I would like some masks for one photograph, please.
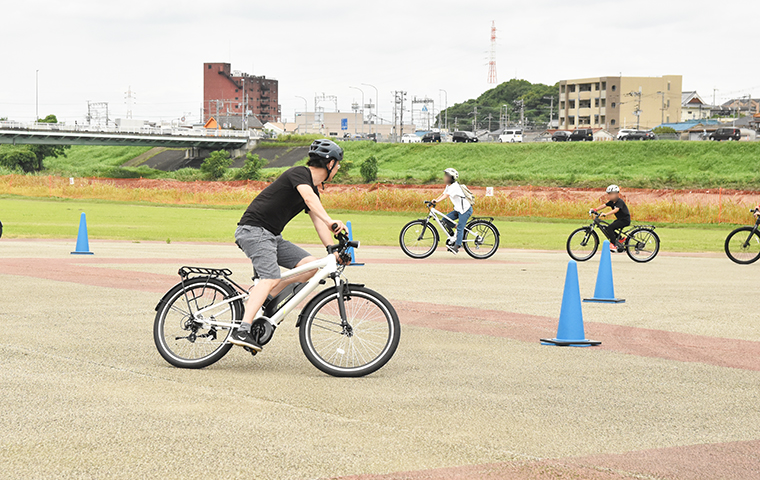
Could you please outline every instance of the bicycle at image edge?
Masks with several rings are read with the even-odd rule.
[[[391,303],[380,294],[360,284],[348,283],[341,277],[346,264],[339,264],[334,254],[338,253],[344,263],[350,261],[349,248],[359,248],[359,241],[350,241],[344,232],[336,236],[338,244],[327,247],[327,256],[283,273],[282,278],[287,279],[312,270],[317,270],[307,282],[291,284],[273,298],[268,298],[256,316],[251,331],[261,346],[270,341],[277,326],[314,291],[331,279],[335,285],[318,292],[303,308],[296,321],[301,348],[308,360],[319,370],[336,377],[360,377],[374,372],[386,364],[395,353],[400,339],[400,325],[397,313]],[[168,291],[157,304],[154,325],[154,342],[161,356],[171,365],[182,368],[203,368],[220,360],[233,346],[227,339],[242,320],[248,291],[231,279],[232,271],[225,269],[186,266],[179,269],[181,281]],[[243,347],[255,356],[256,351]]]
[[[453,245],[456,240],[456,223],[435,208],[434,202],[427,201],[423,202],[429,210],[427,218],[411,221],[402,228],[399,238],[400,245],[405,254],[416,259],[423,259],[431,255],[436,249],[440,240],[439,233],[434,224],[437,224],[441,231],[445,233],[447,245]],[[471,217],[465,228],[462,244],[465,250],[474,259],[486,259],[494,255],[498,248],[500,240],[499,231],[493,223],[493,217]]]
[[[754,226],[748,226],[740,227],[730,232],[725,241],[724,249],[729,259],[738,264],[746,265],[756,262],[760,257],[760,216],[756,216]],[[749,211],[754,215],[758,212],[758,208],[754,208]]]
[[[623,248],[631,259],[640,263],[647,263],[656,257],[660,247],[660,239],[654,231],[656,227],[651,225],[634,225],[621,232],[620,238],[623,238]],[[599,237],[595,230],[597,227],[603,231],[610,224],[600,219],[600,213],[592,209],[588,214],[593,218],[591,224],[577,229],[571,233],[567,240],[566,249],[571,258],[577,261],[585,261],[591,259],[599,248]]]

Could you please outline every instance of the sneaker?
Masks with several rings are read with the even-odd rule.
[[[611,244],[610,245],[610,252],[613,253],[617,253],[619,251],[617,247],[615,245]]]
[[[256,352],[261,352],[263,349],[253,337],[250,332],[246,331],[239,330],[235,330],[229,337],[229,342],[235,345],[247,347]]]
[[[456,245],[447,245],[448,250],[455,255],[458,254],[460,247]]]

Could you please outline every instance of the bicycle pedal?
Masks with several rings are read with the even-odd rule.
[[[249,347],[245,346],[242,348],[252,354],[252,356],[256,356],[257,352]]]

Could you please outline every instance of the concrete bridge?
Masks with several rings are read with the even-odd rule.
[[[251,138],[248,132],[232,130],[196,129],[177,127],[142,127],[138,129],[128,129],[113,127],[37,123],[25,124],[14,122],[0,122],[0,144],[85,145],[116,146],[139,146],[216,150],[222,149],[232,151],[246,148]]]

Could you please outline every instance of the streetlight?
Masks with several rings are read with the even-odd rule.
[[[307,113],[308,107],[308,103],[306,99],[304,97],[300,96],[296,96],[296,98],[299,98],[303,100],[305,104],[305,109],[304,113],[305,117],[305,133],[309,134],[308,133],[308,111]]]
[[[362,137],[364,134],[364,94],[363,90],[357,87],[349,86],[349,88],[358,90],[361,92],[362,96],[361,112],[362,114]]]
[[[447,91],[443,89],[438,90],[444,92],[445,96],[445,123],[444,121],[445,128],[448,134],[448,106],[447,95]]]
[[[375,117],[375,133],[377,136],[377,120],[379,117],[378,112],[379,114],[379,97],[378,90],[374,85],[365,83],[361,83],[362,85],[369,86],[375,89],[376,93],[376,102],[375,106],[376,110]]]
[[[36,98],[35,103],[35,123],[37,123],[39,119],[38,106],[38,75],[39,69],[37,69],[35,75],[35,94]]]

